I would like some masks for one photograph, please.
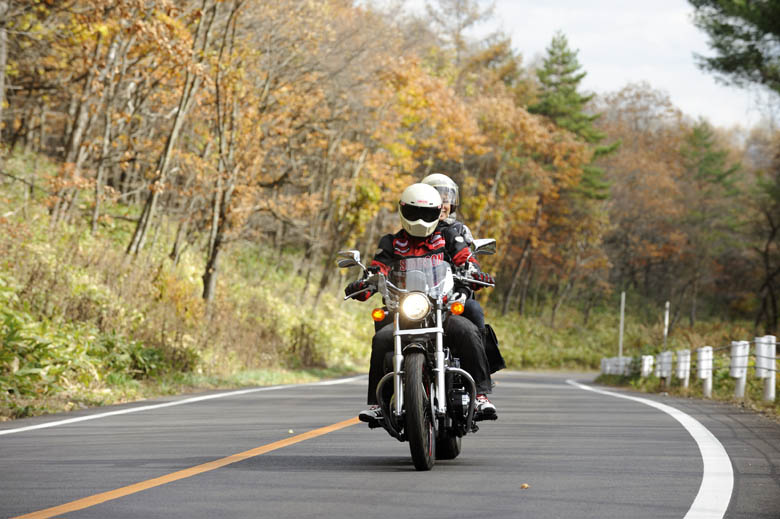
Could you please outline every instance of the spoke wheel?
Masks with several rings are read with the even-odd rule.
[[[436,434],[434,426],[434,418],[431,412],[430,379],[425,360],[425,355],[420,352],[413,352],[405,356],[404,363],[405,382],[404,387],[405,413],[405,428],[414,465],[417,470],[429,470],[434,466],[436,447]]]

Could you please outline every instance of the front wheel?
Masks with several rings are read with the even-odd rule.
[[[451,460],[456,458],[461,452],[461,437],[457,436],[453,431],[444,429],[442,428],[436,442],[436,459],[443,460]]]
[[[433,466],[435,461],[436,443],[434,421],[431,410],[430,379],[429,372],[426,365],[425,354],[421,352],[412,352],[404,357],[404,374],[405,428],[414,465],[417,470],[430,470]]]

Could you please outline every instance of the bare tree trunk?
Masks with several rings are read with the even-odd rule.
[[[695,324],[696,320],[697,292],[698,292],[698,276],[696,276],[693,282],[693,285],[691,301],[691,309],[689,321],[692,328]]]
[[[7,31],[6,27],[7,19],[6,15],[8,11],[9,5],[7,0],[0,0],[0,143],[2,143],[3,112],[3,108],[5,101],[5,89],[6,75],[5,73],[7,61]],[[2,168],[3,161],[3,157],[0,155],[0,168]]]
[[[120,38],[116,36],[109,47],[103,81],[104,85],[104,124],[100,158],[95,180],[94,193],[95,198],[91,226],[91,233],[95,235],[100,214],[105,172],[109,160],[109,156],[112,127],[112,117],[114,110],[114,102],[118,83],[122,81],[125,70],[121,70],[115,82],[115,70],[121,54],[122,62],[134,38],[130,38],[124,45],[120,45]]]
[[[573,280],[569,279],[561,292],[554,305],[551,312],[550,327],[554,327],[556,315],[570,291],[573,286]]]
[[[82,146],[85,135],[95,116],[90,109],[92,103],[93,85],[94,79],[97,74],[97,63],[103,43],[102,38],[102,33],[98,32],[92,59],[93,61],[85,80],[81,95],[75,102],[73,116],[73,124],[67,140],[65,160],[65,165],[72,165],[72,176],[78,176],[81,163],[86,156],[86,148]],[[75,198],[77,191],[72,188],[61,187],[57,192],[57,199],[52,210],[52,224],[56,224],[63,220],[65,215],[75,202]],[[64,176],[71,173],[64,171]]]
[[[515,269],[512,276],[512,280],[507,290],[502,306],[501,314],[505,316],[508,311],[511,301],[514,297],[514,296],[520,276],[524,267],[530,250],[531,239],[530,237],[526,239],[521,256]]]
[[[491,190],[488,199],[488,203],[491,204],[495,203],[498,189],[503,174],[504,168],[503,153],[498,165]],[[482,211],[479,219],[474,228],[474,229],[478,236],[482,235],[482,228],[484,224],[486,211]]]
[[[223,243],[222,239],[223,235],[221,231],[217,233],[212,249],[211,249],[204,273],[202,277],[203,281],[203,292],[202,296],[204,300],[211,304],[215,293],[218,273],[219,259]]]
[[[96,175],[94,190],[94,204],[91,222],[91,235],[96,234],[101,208],[101,201],[103,194],[103,180],[105,167],[105,163],[108,159],[109,146],[111,127],[110,114],[107,109],[104,116],[105,123],[101,152],[101,156]]]
[[[529,262],[528,268],[526,270],[526,274],[521,291],[520,301],[519,308],[519,313],[521,316],[524,315],[527,298],[527,296],[533,275],[534,269],[533,257]]]
[[[218,227],[212,248],[210,249],[205,270],[202,277],[203,281],[203,299],[208,303],[212,303],[215,292],[218,273],[219,259],[223,245],[224,245],[227,228],[229,224],[227,210],[229,208],[234,186],[230,181],[221,195],[223,199],[220,204],[221,209],[218,222]]]

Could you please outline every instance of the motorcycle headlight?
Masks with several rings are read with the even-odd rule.
[[[401,303],[401,313],[407,318],[411,320],[421,320],[430,312],[430,303],[428,298],[426,295],[419,293],[411,293],[406,296]]]

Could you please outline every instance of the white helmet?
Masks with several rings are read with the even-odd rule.
[[[442,203],[450,203],[450,213],[453,214],[456,212],[459,202],[459,192],[457,184],[449,177],[440,173],[434,173],[425,177],[421,182],[436,188],[442,198]]]
[[[438,223],[442,204],[441,197],[436,189],[427,184],[417,183],[408,187],[403,191],[399,203],[399,214],[403,228],[412,236],[425,237],[433,233]]]

